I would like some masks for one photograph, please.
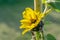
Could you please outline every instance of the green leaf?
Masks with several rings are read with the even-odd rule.
[[[52,1],[49,3],[48,4],[58,12],[60,12],[60,0],[54,0],[56,1]]]
[[[36,31],[36,40],[39,40],[40,39],[40,35],[38,31]]]
[[[47,40],[56,40],[56,39],[53,35],[49,34],[47,34],[46,38],[47,36]]]

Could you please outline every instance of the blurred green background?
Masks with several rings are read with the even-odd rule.
[[[30,40],[31,39],[31,33],[29,32],[25,34],[24,36],[21,35],[22,30],[21,29],[19,29],[20,23],[19,20],[21,20],[22,19],[22,13],[26,7],[31,7],[33,9],[33,0],[0,0],[0,40]],[[44,22],[46,24],[44,25],[44,34],[45,34],[45,38],[47,38],[49,40],[50,39],[50,40],[55,40],[56,39],[56,40],[60,40],[60,13],[58,13],[53,10],[52,12],[51,11],[50,14],[45,17]],[[55,38],[55,39],[52,39],[52,38]],[[52,38],[51,38],[52,37]]]

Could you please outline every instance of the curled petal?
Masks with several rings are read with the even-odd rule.
[[[21,25],[20,28],[20,29],[24,28],[27,29],[25,28],[30,29],[30,26],[25,25]]]
[[[22,23],[31,23],[31,21],[26,19],[24,19],[19,21]]]
[[[31,29],[26,29],[22,32],[22,36],[23,35]]]
[[[31,19],[30,15],[28,15],[28,12],[27,14],[25,10],[23,13],[23,18],[27,19]]]

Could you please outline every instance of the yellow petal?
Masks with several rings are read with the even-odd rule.
[[[33,30],[31,29],[35,28],[35,24],[34,23],[30,26],[30,30]]]
[[[22,36],[23,35],[31,29],[26,29],[22,32]]]
[[[35,13],[31,13],[31,15],[32,19],[36,20],[36,16]]]
[[[30,29],[30,26],[26,25],[21,25],[20,28],[21,30],[23,28]]]
[[[27,19],[24,19],[19,21],[22,23],[31,23],[31,21]]]
[[[34,25],[36,24],[32,24],[29,29],[26,28],[22,33],[23,35],[27,32],[33,29],[35,26]]]
[[[21,25],[20,28],[20,29],[25,28],[26,28],[25,25]]]
[[[23,18],[28,19],[30,19],[31,18],[25,10],[23,13]]]
[[[36,16],[37,19],[40,15],[40,13],[35,11],[34,12]]]
[[[30,8],[28,6],[25,10],[29,12],[33,12],[34,11]]]
[[[40,18],[43,18],[44,16],[44,14],[42,12],[40,15]]]
[[[26,12],[32,19],[36,19],[36,16],[34,12],[31,8],[26,8]]]

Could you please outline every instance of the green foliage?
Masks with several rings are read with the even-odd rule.
[[[60,12],[60,2],[52,2],[48,4],[58,12]]]
[[[56,40],[56,39],[53,35],[49,34],[47,34],[46,38],[47,36],[47,40]]]
[[[60,12],[60,0],[46,0],[42,0],[43,4],[45,4],[45,1],[47,1],[48,5],[49,5],[53,8],[58,12]]]
[[[39,40],[40,39],[40,35],[38,31],[36,33],[36,40]]]
[[[44,23],[48,25],[49,24],[51,24],[51,22],[47,21]]]

